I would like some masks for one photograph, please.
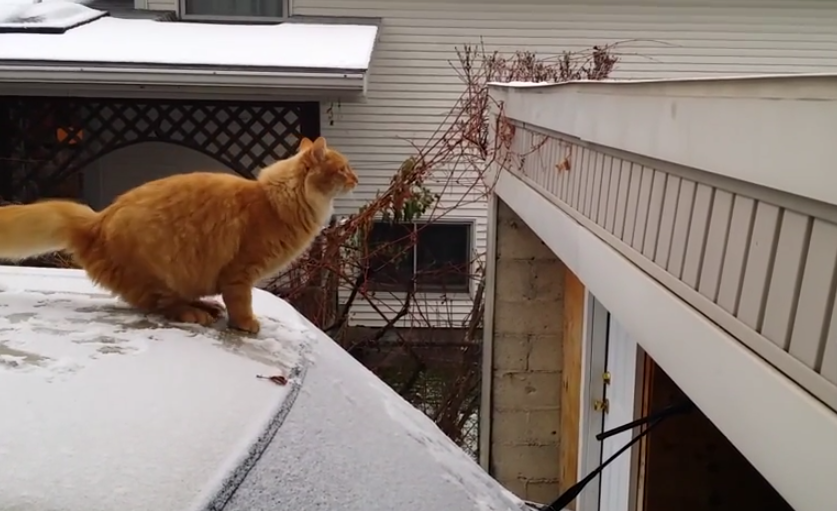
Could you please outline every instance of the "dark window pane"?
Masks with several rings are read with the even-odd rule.
[[[414,254],[412,248],[411,232],[413,228],[412,224],[400,224],[374,223],[367,239],[367,244],[369,252],[369,281],[380,286],[378,288],[406,289],[412,280],[414,259]]]
[[[186,14],[224,16],[277,17],[283,16],[283,0],[186,0],[185,5]]]
[[[453,292],[463,292],[468,290],[470,267],[470,224],[456,224],[436,223],[417,226],[417,240],[418,238],[416,261],[417,280],[420,289]]]

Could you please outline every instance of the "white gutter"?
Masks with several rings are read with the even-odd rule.
[[[366,94],[366,73],[361,71],[350,72],[330,71],[305,72],[208,70],[137,68],[128,68],[93,66],[16,65],[0,65],[0,84],[87,85],[117,85],[228,88],[250,88],[271,89],[277,91],[320,91],[337,93]]]

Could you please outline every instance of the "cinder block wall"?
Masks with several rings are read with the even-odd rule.
[[[493,338],[489,472],[501,483],[522,498],[546,504],[559,495],[563,326],[565,266],[506,204],[498,200],[496,235],[496,266],[494,292]]]

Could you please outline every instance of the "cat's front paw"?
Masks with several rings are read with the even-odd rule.
[[[255,317],[251,316],[250,317],[242,318],[230,319],[228,323],[230,327],[234,329],[243,331],[252,334],[257,334],[260,330],[260,323]]]

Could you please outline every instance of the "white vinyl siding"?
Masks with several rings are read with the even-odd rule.
[[[456,47],[484,42],[488,50],[530,50],[544,56],[588,49],[592,46],[624,41],[618,49],[622,59],[613,77],[647,78],[669,76],[837,71],[837,3],[826,1],[776,1],[754,0],[704,1],[670,0],[665,8],[654,2],[578,1],[579,6],[557,0],[514,2],[491,0],[292,0],[292,15],[382,18],[380,37],[370,71],[367,102],[334,105],[332,115],[326,112],[328,104],[324,102],[322,132],[334,146],[345,152],[361,175],[361,183],[352,200],[343,201],[337,213],[349,213],[387,186],[393,172],[413,151],[407,140],[419,145],[431,136],[464,89],[449,62],[456,60]],[[418,302],[423,311],[438,310],[438,323],[461,322],[471,307],[469,298],[460,296],[444,301],[425,296]],[[480,202],[459,208],[455,216],[475,220],[475,248],[482,253],[485,246],[486,207]],[[352,324],[381,325],[379,314],[359,299],[353,309]],[[400,300],[383,300],[379,307],[393,315],[400,307]],[[452,198],[464,188],[451,192]]]
[[[151,10],[164,11],[177,11],[177,0],[147,0],[147,9]]]
[[[362,178],[352,198],[341,202],[336,213],[350,213],[388,185],[391,175],[413,151],[409,141],[419,145],[432,135],[464,89],[449,62],[456,60],[456,48],[483,41],[488,50],[531,50],[542,56],[558,56],[563,50],[578,51],[599,45],[623,41],[617,50],[622,57],[614,77],[650,78],[668,76],[723,75],[837,71],[837,3],[832,0],[602,0],[525,0],[518,3],[498,0],[291,0],[291,13],[296,16],[370,17],[382,19],[380,38],[370,70],[367,102],[363,103],[323,104],[322,132],[333,146],[345,152]],[[444,324],[460,322],[471,308],[468,295],[455,297],[421,296],[416,302],[423,315]],[[475,222],[474,237],[475,249],[482,253],[486,242],[486,207],[478,201],[457,209],[455,216]],[[352,323],[372,326],[383,323],[378,313],[360,298],[353,308]],[[175,9],[177,0],[149,0],[149,9]],[[393,315],[400,307],[400,299],[379,302],[379,309]],[[454,200],[469,184],[454,186],[447,197]],[[305,51],[301,49],[277,48],[272,51]]]

